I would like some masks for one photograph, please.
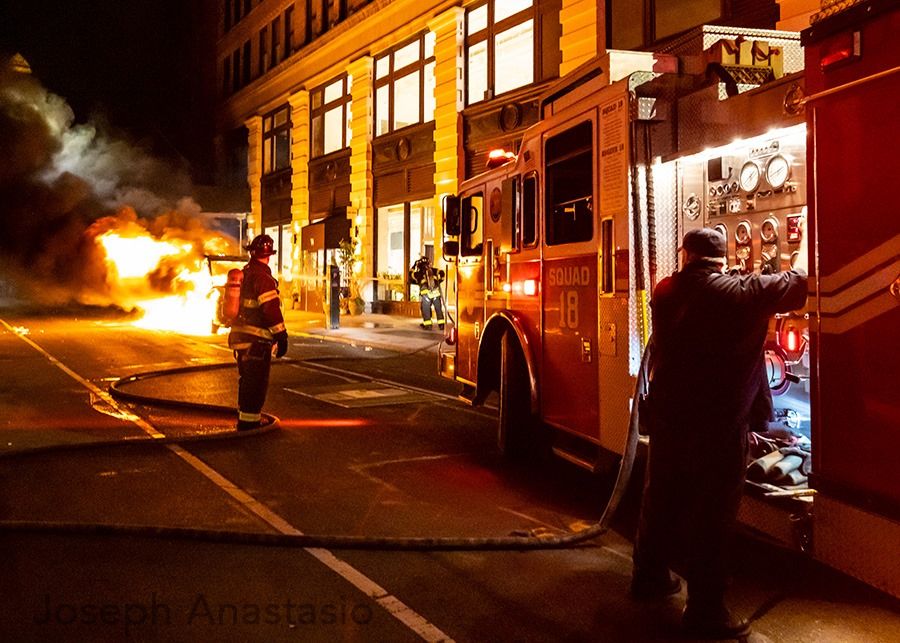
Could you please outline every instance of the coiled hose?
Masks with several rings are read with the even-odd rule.
[[[481,551],[562,549],[584,543],[605,534],[629,483],[639,440],[638,398],[646,389],[645,365],[650,351],[646,351],[637,378],[625,447],[613,490],[599,521],[579,532],[558,536],[448,537],[399,537],[353,536],[329,534],[288,534],[138,525],[31,521],[0,521],[0,531],[62,534],[135,536],[195,540],[218,543],[286,547],[392,551]],[[119,379],[108,387],[110,392],[116,398],[139,404],[235,414],[232,407],[139,395],[122,389],[124,385],[147,379],[189,373],[208,371],[235,367],[230,362],[185,367],[140,373]],[[131,441],[141,443],[178,443],[209,440],[225,436],[201,436],[189,438],[144,439]],[[248,432],[223,434],[229,437],[256,435],[277,428],[278,419],[268,414],[264,428]],[[302,363],[314,360],[282,359],[278,364]],[[88,446],[123,444],[119,441],[108,443],[93,443]]]

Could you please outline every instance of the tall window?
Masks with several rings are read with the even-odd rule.
[[[429,122],[434,119],[435,100],[434,95],[434,48],[435,38],[433,32],[427,32],[375,59],[375,135],[379,136],[410,125]]]
[[[243,46],[242,80],[242,86],[250,83],[251,77],[251,44],[250,40],[246,40]]]
[[[292,5],[285,10],[284,17],[284,34],[285,32],[283,51],[283,59],[287,59],[293,51],[294,39],[294,6]]]
[[[489,0],[484,3],[469,9],[466,15],[466,47],[467,103],[472,104],[534,82],[536,53],[535,40],[535,9],[533,0]]]
[[[268,32],[267,27],[263,26],[259,33],[258,74],[261,77],[265,72],[268,66]]]
[[[628,49],[644,47],[663,39],[694,27],[716,21],[725,16],[723,0],[694,0],[687,2],[680,0],[608,0],[610,9],[607,40],[610,47],[618,49]]]
[[[280,17],[276,17],[271,24],[271,45],[270,68],[276,66],[280,59],[280,48],[281,26]]]
[[[291,167],[290,166],[290,133],[291,125],[289,115],[289,106],[285,106],[263,117],[263,175]]]
[[[348,147],[351,140],[351,100],[350,89],[353,77],[344,75],[312,91],[310,96],[311,112],[311,157],[315,158]]]

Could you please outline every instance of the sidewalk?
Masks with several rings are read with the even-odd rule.
[[[326,319],[324,314],[297,310],[284,310],[284,317],[289,335],[305,337],[317,337],[324,340],[396,351],[412,351],[427,350],[437,352],[437,347],[443,337],[443,332],[435,325],[430,331],[420,327],[421,319],[403,316],[365,313],[358,315],[340,315],[339,328],[333,329],[326,328]]]

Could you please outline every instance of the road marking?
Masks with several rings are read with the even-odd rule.
[[[312,556],[368,596],[381,607],[424,640],[433,643],[443,642],[452,643],[453,639],[375,582],[328,550],[320,548],[303,548]],[[229,480],[198,457],[175,444],[164,444],[167,449],[238,502],[248,511],[283,535],[299,535],[303,533],[261,502]],[[121,408],[111,396],[80,376],[1,318],[0,323],[47,358],[50,362],[113,407],[155,439],[167,437],[141,418]]]
[[[4,320],[0,319],[1,323],[11,332],[40,353],[52,363],[65,373],[88,389],[88,390],[118,411],[122,413],[122,417],[134,423],[153,439],[162,439],[167,437],[158,431],[151,425],[138,416],[120,407],[108,392],[102,390],[92,383],[86,380],[65,365],[29,338],[22,331],[11,326]]]

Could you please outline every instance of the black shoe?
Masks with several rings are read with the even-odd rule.
[[[239,420],[236,427],[237,431],[247,431],[257,429],[261,427],[262,425],[260,421],[245,421]]]
[[[737,639],[745,637],[751,633],[750,625],[748,620],[734,615],[726,608],[722,607],[714,610],[705,610],[693,609],[688,605],[683,613],[682,622],[684,634],[689,638],[706,640],[727,639]]]
[[[420,323],[419,325],[421,329],[429,330],[432,328],[431,324]]]
[[[633,577],[630,590],[632,598],[639,601],[648,601],[664,599],[679,592],[682,586],[680,580],[670,575],[662,577],[656,578]]]
[[[444,330],[445,326],[444,324],[439,324],[438,326],[440,330]]]

